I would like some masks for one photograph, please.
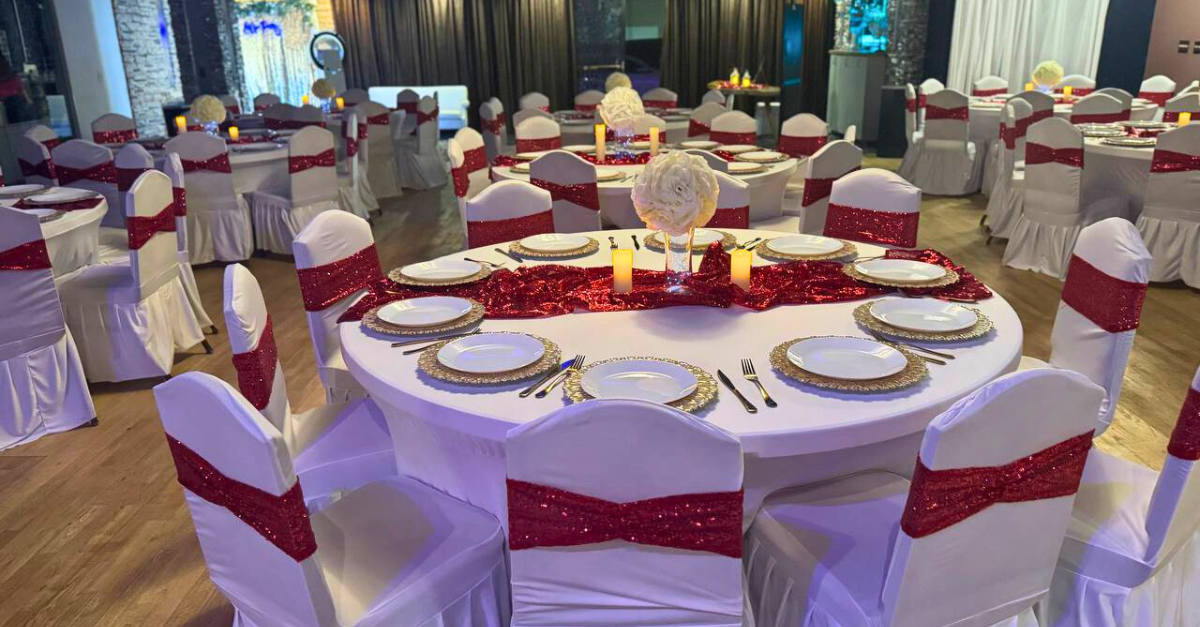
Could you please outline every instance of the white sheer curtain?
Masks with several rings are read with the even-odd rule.
[[[1008,80],[1011,92],[1020,91],[1039,62],[1053,59],[1063,66],[1066,74],[1080,74],[1095,78],[1109,0],[958,0],[955,12],[947,86],[968,94],[974,80],[987,75],[996,75]]]

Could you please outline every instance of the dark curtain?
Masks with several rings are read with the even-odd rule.
[[[833,0],[807,0],[804,5],[803,64],[802,91],[804,110],[825,119],[826,113],[828,88],[829,52],[833,44]]]
[[[755,71],[761,66],[754,78],[775,85],[781,82],[780,66],[782,47],[783,9],[788,0],[666,0],[666,12],[661,69],[663,86],[678,93],[681,103],[687,106],[697,106],[710,81],[728,77],[733,67]]]
[[[348,86],[463,84],[469,89],[471,125],[478,126],[478,105],[492,96],[500,98],[508,111],[514,110],[521,95],[534,90],[547,94],[556,108],[570,107],[574,91],[574,58],[571,35],[573,28],[571,3],[558,0],[333,0],[336,28],[346,42],[345,68]]]
[[[931,0],[929,4],[929,14],[924,65],[924,75],[921,79],[936,78],[944,83],[948,82],[948,70],[956,0]]]

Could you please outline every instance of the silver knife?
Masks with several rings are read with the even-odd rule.
[[[425,343],[435,343],[444,340],[462,337],[480,332],[480,328],[477,328],[471,331],[436,337],[429,337],[392,343],[390,347],[394,348]]]
[[[542,385],[555,376],[566,370],[572,365],[574,360],[572,359],[562,363],[559,371],[550,370],[543,376],[534,383],[520,392],[519,397],[524,398],[530,395]]]
[[[753,414],[758,412],[757,408],[745,397],[737,389],[727,375],[718,369],[717,374],[719,379],[740,401],[747,412]]]
[[[509,251],[503,249],[497,246],[494,250],[499,253],[519,263],[523,263],[523,260],[519,257],[513,254]]]

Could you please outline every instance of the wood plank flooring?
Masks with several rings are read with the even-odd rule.
[[[99,627],[164,625],[198,627],[228,627],[233,609],[209,582],[189,515],[183,503],[150,390],[153,382],[92,385],[100,426],[51,436],[0,454],[0,627],[35,625]],[[1151,287],[1114,423],[1099,444],[1107,450],[1156,468],[1161,467],[1165,444],[1200,356],[1200,293],[1178,284]],[[1002,241],[987,245],[978,221],[987,199],[979,195],[966,198],[929,197],[924,201],[920,244],[939,248],[1003,294],[1017,310],[1025,326],[1026,355],[1048,358],[1050,332],[1062,283],[1051,278],[1001,267]],[[386,204],[384,215],[375,221],[375,235],[385,269],[459,250],[462,242],[454,201],[448,189],[408,194]],[[257,256],[246,264],[261,283],[272,314],[293,408],[305,409],[323,402],[323,390],[317,377],[292,260]],[[199,348],[178,357],[174,374],[198,369],[234,382],[221,308],[222,266],[198,267],[196,275],[208,312],[223,333],[211,338],[215,353],[207,356]],[[870,159],[866,165],[895,168],[898,161]]]

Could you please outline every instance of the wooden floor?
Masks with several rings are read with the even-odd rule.
[[[190,519],[177,484],[150,389],[153,382],[92,385],[100,426],[54,435],[0,454],[0,626],[36,625],[77,626],[229,626],[233,609],[209,582]],[[1114,424],[1100,442],[1105,449],[1156,468],[1161,466],[1166,442],[1200,355],[1200,293],[1174,284],[1151,287]],[[988,246],[978,223],[986,198],[978,196],[963,199],[930,197],[924,201],[920,245],[939,248],[1009,299],[1025,325],[1026,354],[1046,359],[1061,283],[1045,276],[1001,267],[1002,241]],[[459,250],[462,243],[457,213],[448,189],[409,194],[386,204],[384,215],[375,221],[375,236],[385,269]],[[262,284],[273,319],[293,407],[302,410],[323,402],[294,270],[290,259],[257,257],[246,263]],[[221,266],[208,266],[195,270],[207,311],[223,333],[210,339],[216,352],[207,356],[199,348],[178,358],[174,374],[198,369],[235,382],[221,309]],[[869,160],[868,165],[895,168],[896,160]]]

